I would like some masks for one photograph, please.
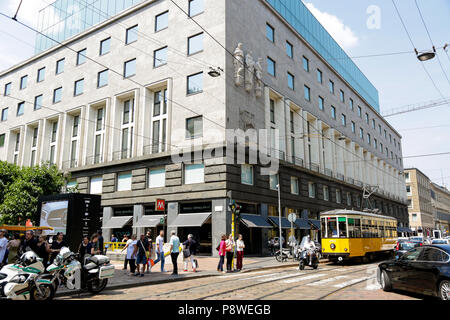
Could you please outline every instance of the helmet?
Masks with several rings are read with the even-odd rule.
[[[54,261],[54,262],[56,265],[60,265],[62,263],[72,255],[72,253],[69,248],[65,247],[62,247],[60,250],[59,254],[56,257]]]
[[[24,266],[28,266],[32,264],[37,262],[39,257],[38,258],[37,254],[32,251],[28,251],[21,256],[19,260],[19,263]]]

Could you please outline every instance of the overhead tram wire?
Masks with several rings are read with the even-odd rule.
[[[435,49],[435,45],[434,44],[428,28],[425,22],[423,15],[419,6],[417,0],[415,0],[415,4],[417,8],[421,19],[427,33],[429,39],[434,49]],[[444,69],[440,59],[438,53],[436,53],[436,56],[441,69],[449,85],[450,85],[450,81]]]
[[[234,59],[237,59],[231,51],[230,51],[206,29],[194,19],[182,8],[173,0],[169,0],[192,21],[198,26],[218,44]],[[314,125],[309,126],[316,131],[324,138],[328,140],[332,143],[348,152],[348,149],[342,146],[334,141],[328,137],[322,134],[321,130],[317,129]],[[378,170],[385,173],[390,176],[397,180],[400,180],[398,176],[394,176],[385,170],[381,170],[377,167],[370,163],[369,164],[373,167]],[[304,121],[308,121],[296,110],[293,110],[296,114],[300,116]],[[361,159],[359,155],[353,152],[349,152],[358,158]],[[270,85],[266,84],[262,79],[261,81],[265,86],[270,88]],[[244,64],[244,69],[247,68]],[[264,112],[264,105],[262,109]],[[298,105],[300,104],[295,103]]]
[[[395,0],[391,0],[393,4],[398,16],[411,44],[414,49],[416,49],[416,47],[409,32],[397,6],[395,2]],[[425,72],[429,78],[436,90],[443,99],[445,97],[437,86],[435,82],[426,68],[424,64],[425,63],[420,63],[422,66]]]

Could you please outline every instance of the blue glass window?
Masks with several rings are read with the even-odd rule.
[[[105,70],[98,73],[98,78],[97,87],[99,87],[99,88],[107,85],[108,83],[108,70]]]
[[[5,83],[4,94],[6,96],[10,95],[11,91],[12,84],[11,82],[6,84]]]
[[[318,98],[319,104],[319,109],[323,111],[324,109],[324,100],[323,98],[319,96],[319,100]]]
[[[329,83],[330,93],[333,93],[334,95],[334,82],[330,80]]]
[[[295,89],[295,78],[292,74],[288,72],[288,87],[293,90]]]
[[[22,77],[20,81],[20,88],[21,90],[26,88],[27,86],[27,82],[28,76],[26,75]]]
[[[124,77],[127,78],[132,76],[136,74],[136,59],[132,59],[124,63]]]
[[[332,118],[336,120],[336,108],[333,106],[331,106],[331,114]]]
[[[126,44],[133,43],[131,42],[137,41],[138,37],[138,25],[136,25],[126,30]]]
[[[275,76],[276,76],[276,62],[269,57],[267,59],[267,70],[270,75]]]
[[[310,101],[310,89],[309,87],[305,85],[304,88],[304,96],[306,100]]]
[[[168,47],[165,47],[154,51],[154,67],[158,67],[167,64],[167,61]]]
[[[59,60],[58,60],[56,64],[56,74],[59,74],[63,72],[64,70],[65,60],[64,58]]]
[[[196,74],[188,76],[187,79],[187,94],[191,94],[198,93],[203,91],[203,72],[201,72]]]
[[[80,80],[75,81],[74,88],[74,96],[77,96],[82,94],[84,90],[84,79],[80,79]]]
[[[309,60],[307,58],[303,56],[303,67],[305,71],[309,72]]]
[[[86,59],[87,49],[84,49],[80,51],[77,54],[77,65],[80,65],[86,62]]]
[[[267,39],[268,39],[272,42],[276,41],[275,40],[274,38],[275,36],[275,31],[273,27],[268,24],[266,24],[266,35]]]
[[[190,55],[199,52],[203,50],[203,44],[204,34],[202,33],[195,35],[188,38],[188,55]]]
[[[21,102],[18,104],[17,111],[17,116],[20,116],[24,114],[25,104],[25,102]]]
[[[189,16],[191,17],[199,14],[203,12],[204,10],[204,1],[202,0],[189,0]]]
[[[34,110],[38,110],[41,109],[42,105],[42,103],[43,95],[39,95],[35,97],[34,102]]]
[[[323,74],[321,70],[317,69],[317,79],[319,83],[322,83],[323,81]]]
[[[157,32],[166,28],[168,28],[168,11],[165,12],[160,14],[155,17],[155,32]]]
[[[107,38],[109,39],[102,40],[100,43],[100,55],[103,55],[109,52],[110,52],[110,48],[111,38]]]
[[[44,80],[45,78],[45,67],[44,67],[40,69],[39,68],[37,75],[37,82],[40,82]]]
[[[61,87],[59,88],[58,88],[54,90],[53,99],[53,103],[57,103],[61,101],[62,97],[62,87]]]
[[[286,51],[287,55],[291,58],[293,58],[293,45],[287,41],[286,44]]]

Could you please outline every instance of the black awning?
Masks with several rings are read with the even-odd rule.
[[[262,216],[257,215],[245,214],[241,214],[240,218],[243,223],[249,228],[272,228],[272,225],[267,222]]]
[[[313,228],[313,229],[320,230],[321,230],[321,224],[319,220],[316,220],[308,219],[309,224],[310,223]]]
[[[285,229],[289,229],[291,228],[291,224],[286,217],[281,217],[281,228]],[[269,216],[268,218],[270,222],[271,222],[277,227],[279,227],[279,217],[273,216]],[[294,228],[296,227],[294,223]]]
[[[298,229],[302,229],[307,230],[311,229],[310,224],[309,225],[308,220],[304,219],[296,219],[295,224],[296,225]]]

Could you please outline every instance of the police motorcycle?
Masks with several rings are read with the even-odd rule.
[[[300,250],[300,255],[299,268],[300,270],[304,270],[305,266],[309,266],[313,268],[313,269],[317,269],[319,264],[319,260],[317,252],[317,249],[314,243],[310,240],[310,236],[304,236],[302,239],[299,250]]]
[[[114,276],[114,266],[110,264],[110,261],[108,257],[103,255],[85,255],[82,263],[77,259],[79,258],[78,254],[71,252],[69,248],[63,247],[52,263],[47,269],[47,271],[50,275],[50,281],[53,283],[55,290],[61,285],[65,286],[68,290],[86,290],[95,294],[101,292],[107,286],[108,280]]]
[[[0,271],[0,298],[4,299],[23,300],[52,300],[55,293],[55,289],[50,281],[44,278],[45,267],[41,259],[32,251],[28,251],[21,255],[17,263],[4,266]]]

